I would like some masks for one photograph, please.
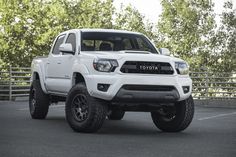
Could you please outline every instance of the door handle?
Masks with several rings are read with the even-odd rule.
[[[57,64],[61,64],[61,60],[59,60],[58,59]]]

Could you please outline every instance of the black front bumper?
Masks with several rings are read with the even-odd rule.
[[[113,102],[134,103],[152,103],[171,102],[176,102],[180,97],[178,92],[175,87],[171,86],[166,86],[146,85],[125,85],[123,86],[122,86],[116,95],[113,100]]]

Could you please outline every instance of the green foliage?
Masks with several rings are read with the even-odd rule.
[[[78,28],[108,28],[121,29],[140,32],[146,35],[155,41],[157,47],[167,47],[175,54],[188,61],[193,69],[198,69],[202,66],[206,67],[212,71],[235,71],[236,67],[236,14],[232,2],[226,2],[224,6],[225,10],[222,15],[222,21],[220,26],[216,27],[214,18],[213,5],[212,0],[162,0],[161,2],[163,9],[160,19],[157,26],[146,20],[144,16],[135,8],[131,6],[121,6],[120,10],[115,10],[113,4],[113,0],[22,0],[0,0],[0,67],[11,65],[20,67],[29,66],[34,56],[38,56],[47,55],[54,39],[58,33],[69,29]]]
[[[0,55],[4,62],[9,65],[20,66],[25,67],[30,65],[32,58],[38,55],[45,55],[50,48],[50,44],[57,33],[63,30],[63,25],[61,25],[65,17],[63,8],[57,3],[44,3],[39,1],[33,0],[35,1],[25,0],[21,1],[15,0],[9,1],[2,1],[0,5],[1,9],[1,18],[0,25],[2,28],[0,35],[0,43],[2,46],[0,49]]]
[[[159,41],[159,45],[164,47],[168,47],[175,55],[179,55],[183,58],[189,61],[193,67],[201,65],[207,65],[209,53],[208,48],[209,43],[208,42],[208,38],[211,34],[215,25],[214,21],[213,6],[211,0],[174,0],[176,1],[168,0],[162,0],[163,11],[161,15],[161,18],[158,24],[159,36],[160,34]]]
[[[153,39],[157,36],[156,35],[154,31],[154,25],[151,23],[145,20],[145,16],[144,16],[135,8],[129,5],[125,7],[122,4],[120,10],[120,11],[115,14],[116,18],[115,20],[115,24],[114,28],[116,29],[120,29],[125,30],[134,31],[142,33],[148,36],[149,38]]]
[[[211,48],[212,46],[212,53],[209,62],[213,71],[227,71],[229,72],[234,71],[235,73],[236,65],[236,11],[233,7],[233,3],[229,1],[226,1],[224,5],[224,10],[221,16],[221,24],[215,34],[211,39],[212,43]]]
[[[81,28],[112,28],[112,17],[114,10],[112,0],[102,0],[104,1],[96,0],[86,0],[66,1],[62,0],[62,2],[61,2],[66,9],[66,13],[67,17],[65,20],[68,25],[68,29]]]
[[[47,55],[50,49],[53,40],[58,33],[73,28],[112,28],[112,17],[113,11],[112,0],[107,0],[101,1],[97,0],[63,1],[53,0],[49,1],[35,0],[34,1],[28,0],[12,0],[10,1],[4,0],[0,2],[0,45],[1,43],[0,52],[0,57],[3,62],[2,64],[26,67],[30,66],[33,57],[41,55]]]

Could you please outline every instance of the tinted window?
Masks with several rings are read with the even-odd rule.
[[[60,54],[59,47],[63,42],[65,37],[65,35],[62,35],[58,37],[54,46],[52,53],[55,54]]]
[[[139,49],[145,51],[150,51],[148,52],[152,51],[150,47],[147,42],[143,42],[143,39],[138,37],[139,38],[136,38]]]
[[[82,47],[83,48],[85,49],[81,51],[101,51],[110,50],[110,51],[114,49],[114,43],[110,42],[111,41],[99,40],[83,40]]]
[[[131,45],[131,40],[129,39],[123,39],[122,43],[124,47],[125,50],[129,50],[133,48],[132,43]]]
[[[74,33],[70,33],[72,34],[69,34],[68,39],[67,37],[66,43],[71,43],[72,45],[72,47],[75,53],[76,47],[76,35]]]
[[[154,53],[158,53],[150,42],[145,36],[137,34],[121,33],[100,32],[99,32],[82,32],[81,35],[82,40],[81,41],[81,50],[84,51],[118,51],[125,50],[144,51],[148,51]]]

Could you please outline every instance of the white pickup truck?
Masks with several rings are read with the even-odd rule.
[[[194,103],[191,95],[192,87],[192,81],[188,74],[189,70],[188,64],[183,60],[170,56],[168,49],[162,48],[158,49],[151,43],[149,39],[142,34],[134,32],[126,31],[103,29],[74,29],[59,34],[56,38],[54,42],[48,57],[37,57],[32,62],[32,72],[29,105],[31,117],[35,119],[44,119],[48,113],[49,105],[61,101],[66,101],[65,109],[67,121],[72,129],[78,132],[95,132],[101,127],[105,119],[116,120],[121,120],[126,111],[134,111],[151,112],[152,119],[157,128],[167,132],[178,132],[187,128],[191,122],[194,114]]]

